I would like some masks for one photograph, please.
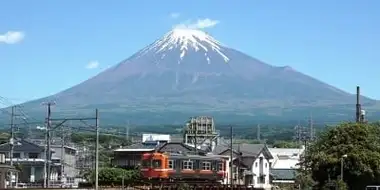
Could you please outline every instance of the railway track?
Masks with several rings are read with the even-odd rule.
[[[150,182],[152,183],[148,186],[138,187],[145,190],[172,190],[176,189],[181,190],[214,190],[221,189],[219,190],[226,189],[231,189],[230,185],[221,184],[220,182],[200,181],[181,181],[177,180],[179,181],[158,181]],[[259,189],[254,188],[243,185],[234,185],[233,189],[238,190],[238,189],[245,190],[259,190]]]

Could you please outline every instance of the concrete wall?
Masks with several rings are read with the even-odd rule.
[[[78,171],[76,168],[76,150],[69,147],[64,147],[65,152],[64,153],[63,157],[64,161],[64,175],[66,175],[68,177],[74,177],[78,175]],[[62,149],[60,145],[58,146],[54,145],[52,148],[54,151],[52,158],[56,158],[61,159],[61,154]]]

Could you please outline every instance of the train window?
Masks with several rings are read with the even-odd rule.
[[[182,169],[187,169],[192,170],[193,168],[193,162],[191,161],[183,161]]]
[[[160,168],[161,166],[161,160],[153,160],[152,165],[153,168]]]
[[[202,170],[211,170],[211,162],[203,162],[202,165]]]
[[[223,165],[223,163],[218,163],[218,167],[219,171],[223,171],[224,170]]]
[[[174,161],[172,160],[168,160],[168,167],[169,169],[173,169],[174,167]]]
[[[142,163],[142,167],[145,168],[150,166],[150,160],[143,160]]]

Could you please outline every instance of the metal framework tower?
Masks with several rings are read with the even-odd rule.
[[[218,142],[218,138],[219,136],[215,129],[215,126],[213,118],[208,116],[200,116],[196,117],[191,117],[188,122],[187,121],[185,126],[184,133],[184,143],[188,144],[189,145],[205,148],[209,151],[212,151],[217,144]]]

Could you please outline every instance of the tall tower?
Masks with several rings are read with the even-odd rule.
[[[215,126],[213,118],[208,116],[200,116],[196,117],[192,117],[186,122],[184,132],[184,143],[188,144],[188,145],[200,147],[205,148],[209,151],[212,151],[217,144],[218,138],[218,134],[215,129]]]

